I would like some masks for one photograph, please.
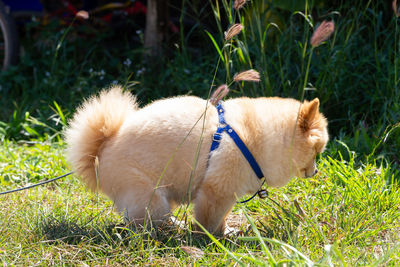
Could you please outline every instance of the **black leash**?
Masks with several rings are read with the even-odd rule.
[[[263,184],[264,186],[265,181],[265,179],[260,187],[260,189],[249,198],[243,201],[236,202],[241,204],[246,203],[253,199],[254,197],[258,195],[260,197],[258,198],[264,199],[268,197],[268,191],[266,189],[262,189]]]
[[[11,190],[3,192],[0,192],[0,195],[3,195],[11,193],[28,189],[41,185],[45,184],[58,180],[67,176],[71,175],[74,172],[70,172],[63,175],[56,177],[52,179],[40,182],[39,183],[24,187]]]

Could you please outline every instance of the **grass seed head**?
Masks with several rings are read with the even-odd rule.
[[[317,28],[314,32],[311,38],[310,42],[312,46],[312,47],[316,47],[329,38],[334,31],[335,30],[335,26],[333,21],[328,21],[324,20]]]
[[[76,18],[80,19],[85,20],[89,19],[89,14],[88,12],[84,10],[81,10],[77,12],[75,16],[76,16]]]
[[[395,15],[397,16],[395,17],[400,17],[399,8],[398,10],[397,4],[397,0],[393,0],[392,5],[393,10]]]
[[[259,73],[255,70],[253,69],[249,69],[251,70],[244,71],[239,73],[235,75],[233,79],[235,82],[244,81],[258,82],[260,81],[260,77]]]
[[[238,10],[243,7],[246,2],[246,0],[235,0],[234,5],[234,9],[237,10]]]
[[[210,99],[210,103],[216,106],[220,100],[221,100],[229,93],[229,89],[227,85],[226,84],[222,84],[224,85],[219,86],[213,93]]]
[[[231,39],[235,36],[239,34],[242,30],[243,28],[242,24],[237,24],[239,23],[232,25],[225,33],[225,40],[227,41]]]

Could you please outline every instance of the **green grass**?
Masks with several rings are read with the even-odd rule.
[[[113,211],[113,203],[100,195],[88,192],[76,176],[71,176],[55,183],[16,193],[0,196],[0,262],[6,265],[130,265],[134,264],[167,265],[186,265],[194,263],[198,265],[239,265],[278,264],[305,265],[311,262],[320,266],[338,265],[363,266],[367,265],[376,266],[384,264],[395,266],[400,257],[400,195],[398,179],[399,171],[390,166],[377,163],[358,163],[354,160],[332,159],[328,154],[335,154],[335,146],[331,147],[319,160],[319,175],[310,179],[294,179],[288,186],[278,189],[269,189],[269,198],[235,206],[233,213],[242,218],[242,234],[225,238],[211,237],[191,232],[190,227],[180,228],[170,225],[147,232],[134,231],[124,224],[122,216]],[[36,142],[38,143],[24,144],[6,141],[0,149],[1,160],[12,164],[12,168],[0,168],[1,191],[65,173],[68,169],[63,156],[63,143]]]

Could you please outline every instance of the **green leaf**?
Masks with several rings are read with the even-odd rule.
[[[205,31],[213,43],[222,61],[225,62],[225,60],[222,54],[222,52],[214,38],[207,30]]]

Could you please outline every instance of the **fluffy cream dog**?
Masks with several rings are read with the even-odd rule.
[[[73,168],[82,178],[90,189],[98,188],[114,201],[118,211],[123,212],[126,218],[136,223],[142,224],[145,217],[149,213],[153,222],[165,220],[178,203],[193,201],[196,219],[210,232],[223,233],[225,226],[225,217],[240,196],[256,193],[262,183],[231,138],[224,132],[219,148],[209,156],[209,152],[213,134],[218,127],[218,115],[216,109],[210,105],[206,110],[206,101],[197,97],[183,96],[159,100],[139,109],[134,97],[130,93],[124,92],[118,87],[114,87],[88,99],[76,112],[66,132],[66,139],[68,146],[68,158]],[[229,99],[224,104],[226,120],[239,135],[254,156],[264,173],[267,185],[275,187],[284,186],[293,176],[310,177],[316,173],[315,158],[317,154],[322,152],[328,140],[327,121],[319,111],[319,100],[315,99],[300,106],[300,102],[293,99],[271,98],[243,98]],[[95,162],[98,157],[98,179],[96,177]],[[199,155],[196,161],[197,150]]]

